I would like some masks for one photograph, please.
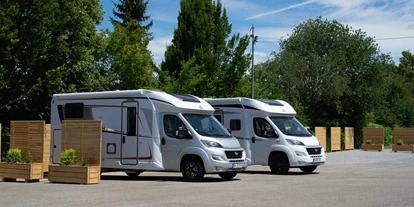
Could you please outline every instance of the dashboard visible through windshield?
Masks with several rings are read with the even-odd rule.
[[[232,137],[229,133],[216,119],[213,115],[193,114],[183,114],[184,117],[189,123],[197,133],[203,136],[214,137],[226,138],[230,138]]]
[[[272,121],[278,128],[283,134],[290,136],[306,137],[310,137],[312,136],[300,122],[294,117],[270,117],[270,118]]]

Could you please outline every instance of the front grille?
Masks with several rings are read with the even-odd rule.
[[[242,151],[225,151],[225,153],[228,159],[242,158]]]
[[[306,148],[307,151],[309,155],[317,154],[321,154],[321,148]]]

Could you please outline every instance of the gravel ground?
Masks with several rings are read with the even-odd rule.
[[[393,165],[410,166],[414,166],[414,154],[410,152],[394,152],[390,149],[386,149],[380,152],[378,151],[365,151],[356,149],[354,150],[345,151],[337,152],[332,152],[326,153],[327,160],[325,164],[327,165],[332,164],[361,164],[365,165],[369,164],[382,165]]]

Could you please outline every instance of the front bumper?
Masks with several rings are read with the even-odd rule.
[[[293,147],[292,151],[292,156],[293,156],[290,163],[291,167],[316,166],[325,164],[326,160],[326,155],[325,157],[324,149],[320,146],[308,146],[306,147]],[[316,148],[320,148],[320,154],[309,154],[307,148],[311,148],[312,149]]]
[[[246,158],[246,154],[244,150],[243,149],[233,150],[235,151],[242,151],[243,155],[239,158],[230,158],[230,159],[227,157],[225,152],[220,150],[215,150],[210,152],[209,156],[210,160],[208,165],[205,165],[205,173],[211,173],[232,172],[239,172],[243,171],[247,168],[248,164]],[[223,158],[222,160],[218,160],[213,158],[213,157],[217,156],[218,155]],[[230,150],[225,150],[225,151],[229,151]]]

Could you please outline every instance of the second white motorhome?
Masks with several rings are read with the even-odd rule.
[[[237,137],[240,143],[245,150],[247,155],[246,158],[249,165],[259,165],[270,166],[271,171],[277,174],[284,174],[288,172],[290,168],[299,168],[306,173],[311,173],[320,165],[324,164],[326,159],[323,148],[319,143],[316,137],[309,133],[301,123],[295,118],[296,112],[287,102],[280,100],[259,100],[247,98],[218,98],[214,99],[206,98],[205,100],[215,108],[215,116],[226,128],[230,129],[233,136]]]
[[[102,156],[101,167],[103,171],[112,170],[124,171],[130,176],[136,176],[145,171],[175,171],[182,172],[183,177],[189,180],[194,181],[202,179],[205,174],[218,174],[224,179],[231,179],[239,172],[244,170],[248,165],[245,159],[246,153],[235,138],[213,116],[214,110],[207,102],[200,98],[190,95],[174,94],[161,91],[160,90],[136,90],[60,94],[54,94],[51,104],[51,163],[60,163],[62,120],[102,120]]]

